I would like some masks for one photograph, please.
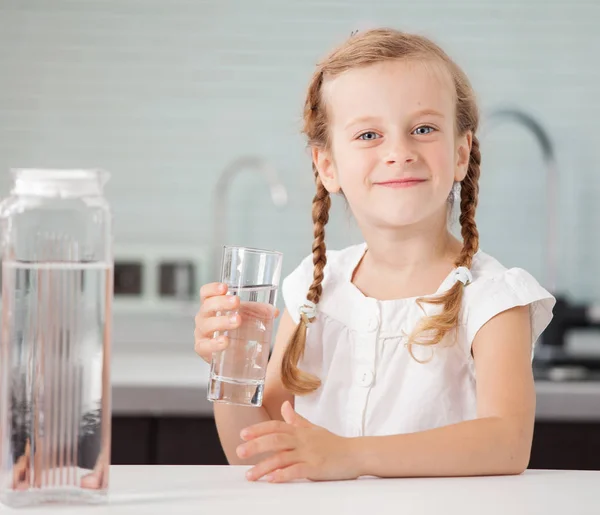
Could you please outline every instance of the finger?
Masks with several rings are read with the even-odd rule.
[[[200,290],[200,298],[202,304],[207,298],[218,295],[224,295],[227,291],[227,286],[222,283],[215,282],[203,285]]]
[[[284,433],[275,433],[262,436],[240,445],[236,450],[238,457],[243,458],[247,458],[267,452],[275,452],[294,449],[296,446],[297,442],[296,438],[292,435]]]
[[[215,339],[213,338],[198,338],[195,342],[194,349],[197,354],[204,359],[208,361],[212,358],[212,353],[219,352],[227,348],[229,344],[229,340],[227,336],[222,335]]]
[[[271,420],[250,426],[242,430],[240,434],[241,439],[245,441],[249,441],[261,436],[273,433],[285,433],[292,434],[295,430],[291,425],[279,420]]]
[[[244,317],[255,318],[263,320],[273,320],[276,316],[277,308],[271,304],[252,301],[247,302],[241,302],[239,310],[240,314]]]
[[[301,427],[310,428],[314,427],[314,425],[296,412],[289,401],[285,401],[282,405],[281,409],[281,413],[284,420],[286,422],[297,427]]]
[[[217,332],[229,331],[238,328],[241,324],[241,319],[240,315],[236,313],[233,313],[227,316],[215,316],[206,318],[196,317],[196,327],[195,332],[199,338],[211,338]]]
[[[246,476],[248,480],[255,481],[281,468],[285,468],[298,462],[298,454],[294,451],[282,451],[284,452],[279,452],[265,459],[247,471]]]
[[[307,479],[309,474],[307,463],[300,462],[291,465],[287,467],[278,469],[269,474],[264,478],[271,483],[280,483],[292,481],[298,479]]]
[[[218,295],[207,298],[202,304],[199,313],[200,316],[205,318],[210,316],[217,312],[225,312],[233,310],[237,310],[240,304],[240,298],[235,295]]]

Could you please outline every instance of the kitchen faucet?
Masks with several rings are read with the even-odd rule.
[[[557,212],[558,171],[553,144],[547,132],[538,121],[525,112],[514,109],[500,109],[490,113],[487,119],[495,123],[506,120],[515,121],[532,132],[541,147],[546,168],[546,217],[547,221],[546,240],[546,254],[547,262],[545,286],[556,298],[556,304],[553,310],[553,318],[542,336],[542,344],[537,348],[534,360],[534,374],[539,378],[562,380],[581,380],[596,376],[600,367],[600,358],[597,353],[572,353],[566,346],[566,334],[573,329],[587,329],[600,330],[600,305],[574,304],[556,290],[558,245],[556,236],[557,230]]]
[[[554,146],[547,131],[539,122],[526,112],[516,109],[498,109],[490,113],[487,118],[488,127],[496,126],[505,121],[513,121],[523,126],[533,134],[541,149],[546,171],[546,217],[545,254],[546,264],[544,282],[544,286],[552,293],[556,292],[558,261],[557,222],[556,212],[557,208],[558,170],[555,155]]]
[[[226,237],[227,193],[234,177],[245,170],[251,170],[259,174],[264,178],[268,185],[272,202],[277,207],[284,207],[288,201],[287,191],[280,179],[276,169],[269,161],[257,156],[242,156],[230,163],[221,171],[214,190],[213,199],[213,229],[211,249],[210,281],[218,280],[220,273],[220,264],[222,249]]]

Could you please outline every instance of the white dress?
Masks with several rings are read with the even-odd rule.
[[[351,282],[351,277],[366,249],[365,243],[338,251],[328,251],[323,284],[323,293],[319,303],[317,319],[309,326],[304,357],[299,364],[300,368],[319,377],[323,383],[318,390],[308,395],[294,397],[297,412],[312,422],[342,436],[364,436],[397,434],[421,431],[476,418],[476,385],[474,362],[470,351],[473,340],[479,329],[496,314],[517,306],[530,305],[532,346],[550,321],[555,300],[529,273],[519,268],[506,269],[497,260],[479,250],[474,257],[471,269],[473,280],[465,289],[456,340],[450,346],[444,341],[434,347],[413,346],[413,353],[421,360],[433,358],[423,365],[411,357],[405,344],[409,334],[423,315],[414,298],[381,301],[367,297]],[[282,293],[287,310],[297,324],[299,318],[299,308],[304,302],[314,275],[311,254],[282,282]],[[444,280],[436,293],[446,291],[453,283],[452,272]],[[424,304],[428,315],[439,311],[440,307]]]

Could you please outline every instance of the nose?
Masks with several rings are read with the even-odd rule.
[[[417,161],[417,155],[408,138],[397,137],[387,145],[384,155],[384,160],[387,165],[402,165],[411,164]]]

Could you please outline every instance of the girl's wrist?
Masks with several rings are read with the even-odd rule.
[[[370,439],[366,437],[349,437],[347,440],[347,455],[349,462],[348,466],[354,476],[357,478],[364,475],[369,475],[368,469],[369,455],[368,445]]]

